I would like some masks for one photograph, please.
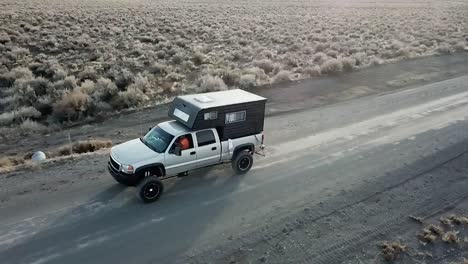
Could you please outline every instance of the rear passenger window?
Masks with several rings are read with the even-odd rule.
[[[211,130],[207,130],[205,131],[197,132],[196,134],[199,147],[216,143],[215,137],[212,131]]]

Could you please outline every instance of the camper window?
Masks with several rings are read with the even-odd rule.
[[[213,120],[217,119],[217,111],[211,111],[213,112],[204,113],[204,120]]]
[[[226,116],[225,122],[226,124],[238,122],[247,120],[246,119],[246,111],[238,111],[240,112],[227,113]]]

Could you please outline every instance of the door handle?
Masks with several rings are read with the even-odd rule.
[[[195,155],[197,153],[194,151],[189,153],[191,154],[189,155]]]
[[[212,147],[212,151],[216,150],[218,148],[216,147]]]

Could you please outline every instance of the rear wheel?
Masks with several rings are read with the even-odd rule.
[[[138,190],[137,195],[143,202],[148,203],[157,201],[162,194],[164,189],[164,187],[161,181],[155,176],[149,176],[151,177],[147,177],[137,186]]]
[[[244,174],[248,172],[251,168],[253,164],[253,155],[246,151],[243,151],[236,155],[236,156],[232,163],[233,170],[238,174]]]

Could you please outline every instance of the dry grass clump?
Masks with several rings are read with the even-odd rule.
[[[81,141],[70,144],[66,144],[55,149],[46,152],[47,159],[53,158],[72,155],[73,154],[80,154],[85,153],[94,152],[101,149],[108,148],[112,146],[112,140],[90,139],[92,140]],[[28,153],[23,156],[16,156],[4,157],[0,158],[0,168],[4,168],[11,167],[23,164],[31,159],[32,153]]]
[[[388,261],[393,261],[397,259],[400,255],[406,252],[407,247],[400,242],[385,242],[381,245],[381,249],[385,260]]]
[[[75,153],[79,154],[91,152],[94,152],[100,149],[106,148],[110,148],[112,145],[112,141],[110,140],[96,140],[95,139],[91,140],[81,141],[71,144],[64,145],[48,153],[47,157],[53,157],[70,155]]]
[[[44,125],[32,120],[28,119],[25,119],[20,125],[20,129],[27,132],[40,132],[40,133],[49,131],[48,130],[48,128]]]
[[[24,163],[25,162],[24,158],[15,156],[11,156],[13,157],[4,157],[0,158],[0,168],[10,167],[19,165]]]
[[[170,94],[228,89],[234,87],[246,88],[279,82],[342,72],[405,59],[438,54],[449,54],[466,51],[467,40],[463,25],[468,23],[464,3],[451,1],[439,9],[440,1],[429,0],[422,3],[406,2],[397,4],[382,0],[370,3],[351,1],[344,7],[332,1],[321,3],[300,1],[301,8],[297,8],[296,3],[261,0],[247,7],[224,1],[186,1],[178,0],[162,2],[146,1],[81,1],[77,0],[23,1],[6,0],[0,15],[0,85],[0,126],[18,126],[26,119],[45,124],[78,120],[128,108],[141,107],[161,101]],[[20,117],[14,112],[23,107],[36,109],[41,115]]]
[[[442,236],[442,240],[447,243],[455,244],[460,242],[460,238],[459,240],[458,235],[459,231],[448,231]]]
[[[437,238],[438,237],[444,234],[444,231],[442,227],[438,225],[430,224],[432,225],[430,225],[422,230],[422,234],[419,235],[419,239],[424,242],[429,243],[430,243],[434,242]]]

